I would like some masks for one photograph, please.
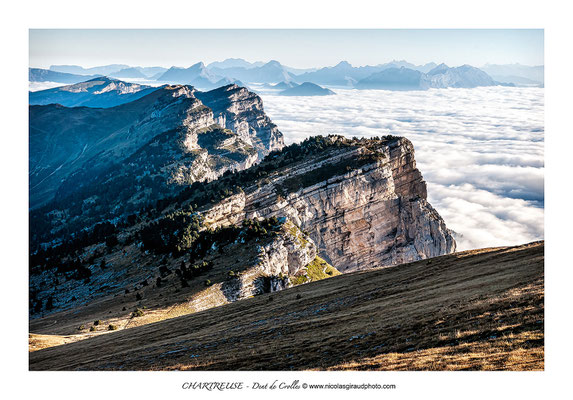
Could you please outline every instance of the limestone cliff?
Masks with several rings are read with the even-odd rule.
[[[344,147],[331,152],[319,159],[311,158],[287,167],[267,178],[265,183],[251,186],[242,193],[232,196],[204,212],[206,223],[213,227],[234,223],[244,218],[286,216],[307,232],[316,244],[320,255],[341,271],[351,271],[391,265],[437,256],[455,251],[455,241],[441,217],[427,201],[426,185],[415,163],[413,146],[406,138],[395,138],[387,141],[369,142],[368,147],[359,145]],[[377,156],[355,168],[351,165],[352,161],[373,154]],[[339,174],[328,172],[346,166]],[[322,180],[317,176],[323,175],[327,178]]]
[[[165,303],[185,303],[177,312],[196,311],[266,292],[271,292],[338,273],[388,266],[450,253],[455,250],[455,241],[439,215],[427,201],[426,185],[415,163],[413,146],[407,139],[398,137],[363,139],[347,139],[339,136],[313,137],[268,154],[262,162],[240,171],[229,171],[210,182],[196,182],[184,190],[162,199],[153,207],[140,208],[138,212],[113,221],[104,221],[77,235],[69,235],[63,244],[44,243],[30,256],[32,315],[97,303],[102,296],[122,297],[135,306],[163,307]],[[220,126],[208,126],[188,132],[198,136],[197,142],[200,147],[222,148],[236,144],[238,139]],[[137,156],[148,159],[154,148],[167,149],[160,144],[174,142],[173,137],[166,134],[144,148]],[[203,112],[209,119],[218,112],[206,107]],[[92,207],[88,203],[81,217],[85,219]],[[93,218],[103,219],[95,208]]]
[[[213,110],[215,118],[218,124],[238,134],[240,138],[258,149],[261,156],[267,155],[270,151],[279,150],[284,146],[284,140],[282,135],[276,126],[272,122],[267,115],[262,112],[263,108],[262,100],[259,96],[243,87],[233,84],[203,93],[199,92],[195,94],[202,102]]]
[[[247,244],[239,242],[239,246],[244,247],[253,246],[254,256],[251,263],[242,262],[234,268],[230,265],[226,267],[233,271],[224,281],[217,283],[188,300],[188,306],[194,312],[265,293],[270,293],[282,290],[289,287],[312,280],[308,271],[317,257],[317,251],[314,242],[290,221],[283,219],[280,230],[269,240],[254,244]],[[228,248],[229,254],[233,254],[233,244]],[[321,271],[320,279],[329,277]],[[330,267],[336,274],[339,272]]]

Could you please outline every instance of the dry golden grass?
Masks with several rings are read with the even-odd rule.
[[[520,320],[523,312],[535,310],[530,306],[523,307],[519,305],[510,310],[502,324],[491,323],[485,326],[491,335],[487,338],[485,332],[475,329],[461,327],[446,334],[439,334],[437,340],[442,343],[449,341],[455,344],[440,346],[435,344],[431,347],[403,353],[392,352],[336,365],[326,369],[333,370],[491,370],[543,370],[544,362],[543,329],[524,330]],[[488,309],[493,304],[499,305],[535,299],[536,302],[543,302],[543,290],[542,281],[519,290],[509,290],[504,297],[489,299],[481,305],[488,304]],[[488,319],[490,312],[475,316],[480,319]],[[498,311],[494,318],[500,319],[504,314]],[[477,336],[486,340],[474,340]]]
[[[516,247],[475,250],[388,268],[344,275],[183,316],[98,336],[82,341],[30,352],[30,370],[282,370],[330,369],[481,370],[542,370],[544,366],[543,242]]]
[[[47,335],[29,334],[29,351],[31,352],[39,350],[50,347],[57,346],[75,341],[72,336]]]

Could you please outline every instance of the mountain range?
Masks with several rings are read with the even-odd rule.
[[[98,77],[100,75],[82,75],[60,72],[50,70],[34,68],[29,68],[29,82],[52,82],[59,83],[72,84],[81,82]]]
[[[113,76],[119,78],[136,77],[145,77],[149,78],[153,76],[166,71],[168,69],[161,67],[130,67],[129,65],[121,64],[112,64],[109,65],[87,68],[75,65],[54,65],[50,66],[49,70],[58,72],[69,73],[79,75],[89,75],[93,74],[98,75],[104,75]]]
[[[497,83],[484,72],[477,68],[467,65],[451,68],[444,64],[441,64],[426,73],[404,67],[396,68],[389,68],[377,73],[375,73],[357,82],[354,87],[361,89],[411,90],[423,90],[431,88],[471,88],[483,86],[493,86]]]
[[[534,86],[544,86],[544,65],[536,66],[527,66],[519,64],[508,64],[504,65],[486,64],[480,68],[494,79],[500,82],[506,82],[513,83],[517,85]]]
[[[203,90],[208,90],[235,82],[242,86],[246,84],[275,84],[281,82],[309,82],[319,85],[354,88],[381,88],[401,90],[454,87],[468,88],[501,84],[539,86],[543,85],[543,66],[530,67],[517,64],[509,65],[486,65],[480,69],[469,65],[450,68],[443,64],[429,63],[422,65],[416,65],[403,60],[370,66],[355,67],[344,60],[332,67],[305,69],[299,69],[286,66],[275,60],[266,63],[260,62],[251,63],[242,59],[234,58],[206,65],[200,62],[186,68],[178,67],[165,68],[161,67],[132,67],[121,64],[94,67],[86,69],[78,66],[53,66],[48,70],[35,69],[30,75],[31,82],[39,80],[66,83],[82,82],[75,77],[62,78],[54,73],[89,74],[106,75],[123,79],[132,79],[152,82],[178,84],[189,84]]]

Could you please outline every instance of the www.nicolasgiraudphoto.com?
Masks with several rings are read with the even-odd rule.
[[[297,380],[289,382],[276,380],[264,383],[258,382],[254,382],[250,384],[243,382],[184,382],[181,389],[190,390],[222,391],[229,390],[241,390],[245,389],[256,390],[273,390],[326,389],[351,390],[379,390],[396,389],[396,385],[392,384],[386,384],[382,385],[377,383],[373,384],[367,383],[360,384],[352,383],[340,384],[342,383],[315,384],[301,383]]]

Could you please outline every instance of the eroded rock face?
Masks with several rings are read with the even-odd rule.
[[[378,150],[383,154],[380,160],[284,195],[278,193],[286,180],[304,176],[319,168],[358,157],[366,150],[362,148],[343,149],[320,161],[307,160],[272,177],[266,185],[251,188],[243,193],[231,197],[204,213],[206,221],[212,226],[238,223],[242,218],[273,217],[287,217],[307,232],[317,246],[319,255],[342,272],[347,272],[403,263],[455,252],[455,240],[440,216],[427,201],[426,185],[415,163],[413,146],[407,139],[399,138],[381,146]]]
[[[218,124],[237,133],[241,138],[258,149],[261,156],[267,155],[270,151],[279,150],[284,146],[284,140],[282,135],[274,123],[264,114],[262,101],[259,96],[243,87],[233,84],[203,93],[198,92],[196,95],[202,102],[213,110],[215,118]]]
[[[217,285],[207,292],[209,297],[204,293],[198,295],[190,301],[190,307],[197,311],[206,308],[231,302],[266,293],[276,292],[292,286],[292,278],[305,273],[305,268],[317,257],[317,251],[314,242],[290,221],[286,220],[280,233],[270,242],[257,246],[258,254],[253,264],[235,277]],[[210,302],[204,301],[208,298]]]

